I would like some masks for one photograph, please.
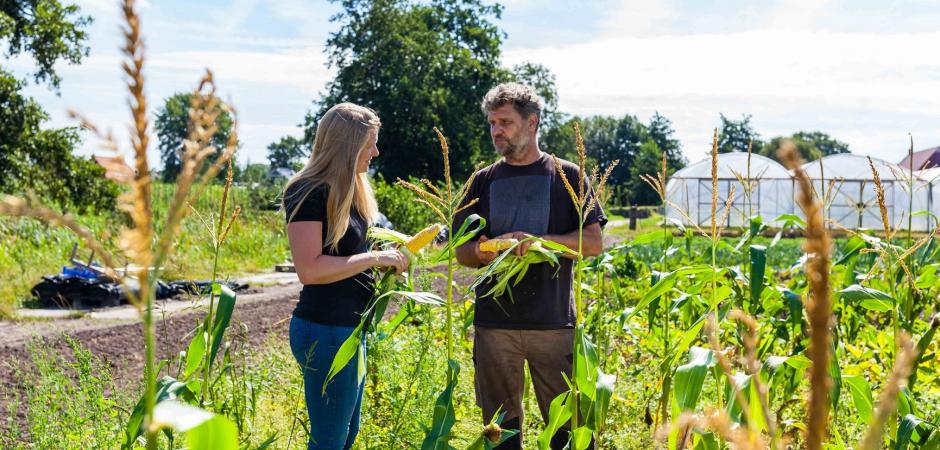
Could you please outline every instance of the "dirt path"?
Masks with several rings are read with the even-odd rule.
[[[23,388],[15,374],[15,366],[29,367],[30,359],[28,345],[31,340],[42,339],[44,348],[70,355],[70,350],[62,335],[68,335],[78,341],[94,355],[110,364],[113,377],[118,387],[127,387],[139,382],[143,368],[144,352],[141,321],[135,319],[102,320],[88,317],[78,319],[25,322],[0,322],[0,409],[5,415],[7,403],[21,394]],[[250,345],[255,348],[274,335],[286,335],[290,316],[298,297],[300,283],[265,287],[256,293],[239,295],[230,330],[238,330],[245,326]],[[205,315],[206,307],[198,306],[179,309],[165,314],[156,314],[156,349],[158,359],[174,357],[188,339],[197,322]]]

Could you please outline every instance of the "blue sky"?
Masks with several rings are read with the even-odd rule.
[[[530,61],[546,65],[556,74],[561,111],[579,114],[634,114],[644,121],[657,110],[672,119],[686,156],[695,162],[709,150],[711,130],[719,124],[719,111],[732,118],[752,113],[754,126],[766,138],[806,130],[822,130],[850,144],[854,152],[898,162],[906,153],[909,132],[913,135],[916,149],[940,145],[940,30],[940,1],[732,1],[606,0],[584,1],[506,0],[500,25],[507,34],[504,44],[504,65]],[[153,110],[174,92],[191,90],[206,66],[214,71],[221,95],[239,110],[240,162],[265,160],[265,146],[283,135],[301,135],[298,125],[331,76],[323,51],[327,36],[338,27],[328,20],[338,7],[328,2],[295,0],[177,1],[148,0],[141,8],[148,55],[147,91]],[[126,135],[127,111],[124,91],[120,89],[118,12],[116,0],[79,0],[83,12],[96,18],[89,30],[91,54],[80,66],[59,66],[63,81],[60,97],[44,86],[31,85],[27,90],[50,112],[52,126],[68,125],[67,109],[78,110],[120,138]],[[3,65],[23,77],[30,71],[30,61],[20,58]],[[80,151],[85,154],[101,152],[90,137]],[[150,160],[157,162],[155,147]]]

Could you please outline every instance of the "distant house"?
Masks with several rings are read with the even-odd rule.
[[[135,177],[136,171],[125,162],[123,156],[116,156],[94,155],[94,159],[96,163],[105,169],[105,177],[120,183],[128,183]]]
[[[274,168],[270,169],[268,173],[268,177],[273,180],[285,179],[290,179],[295,173],[294,169],[288,168]]]
[[[911,155],[907,156],[899,165],[902,169],[908,169],[910,167],[911,159],[913,157],[913,171],[921,170],[936,167],[940,167],[940,146],[935,147],[915,152]]]

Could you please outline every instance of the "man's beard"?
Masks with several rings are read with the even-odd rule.
[[[516,160],[521,160],[525,153],[525,143],[518,144],[510,142],[508,139],[504,139],[505,144],[501,146],[497,145],[494,141],[494,146],[499,154],[507,159]]]

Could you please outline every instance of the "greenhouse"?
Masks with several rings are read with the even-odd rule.
[[[804,215],[795,204],[795,182],[790,171],[771,159],[758,155],[749,156],[745,153],[727,153],[718,155],[718,202],[717,216],[724,226],[741,226],[748,223],[748,217],[759,214],[767,225],[782,225],[774,221],[783,214]],[[826,206],[826,215],[831,227],[839,228],[880,230],[884,228],[875,188],[875,181],[867,156],[851,154],[837,154],[807,163],[802,168],[811,178],[818,195],[823,198]],[[885,205],[890,225],[896,229],[907,229],[909,225],[914,231],[927,231],[937,226],[937,216],[940,211],[940,168],[918,171],[911,177],[910,172],[897,165],[872,157],[872,163],[877,171],[885,191]],[[665,213],[668,220],[686,225],[710,225],[712,186],[710,158],[706,158],[674,173],[667,184],[668,202]],[[734,192],[731,211],[725,214],[724,207],[732,188]]]
[[[782,165],[764,156],[741,153],[718,154],[717,169],[718,178],[717,189],[719,203],[716,216],[723,221],[723,226],[741,226],[748,223],[750,216],[759,214],[766,219],[774,219],[783,214],[793,214],[793,183],[791,175]],[[688,225],[705,225],[711,223],[712,180],[710,159],[705,159],[675,172],[667,184],[667,197],[669,201],[666,210],[666,218]],[[730,212],[724,212],[727,199],[733,188],[734,194]]]

